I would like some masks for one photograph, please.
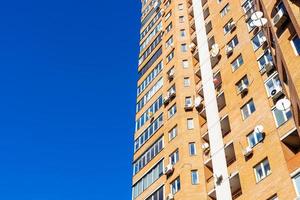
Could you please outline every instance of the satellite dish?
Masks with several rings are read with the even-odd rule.
[[[263,16],[263,12],[259,11],[254,12],[251,16],[251,20],[257,20],[262,18]]]
[[[213,46],[212,44],[211,55],[213,57],[217,57],[219,54],[220,49],[219,48],[218,44],[214,44]]]
[[[258,133],[263,133],[264,127],[261,125],[257,125],[254,129],[255,132]]]
[[[276,108],[277,109],[281,111],[284,111],[290,108],[291,107],[291,103],[290,100],[289,100],[285,98],[278,100],[275,106]]]
[[[260,18],[262,19],[253,20],[250,24],[251,27],[261,27],[267,24],[267,19],[265,18]]]
[[[199,107],[202,101],[202,97],[198,96],[195,98],[195,104],[194,102],[195,106],[195,107]]]

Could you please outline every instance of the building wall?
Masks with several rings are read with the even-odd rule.
[[[269,97],[264,83],[278,71],[283,89],[283,95],[279,98],[299,99],[300,85],[299,73],[300,59],[295,53],[290,41],[297,32],[299,23],[299,4],[287,0],[283,0],[288,7],[289,14],[294,14],[291,21],[286,23],[286,28],[275,28],[271,22],[278,2],[262,0],[254,2],[253,7],[264,12],[264,17],[268,19],[268,28],[255,28],[249,32],[246,22],[247,16],[242,8],[242,2],[234,0],[223,0],[219,3],[215,0],[210,1],[188,0],[172,0],[170,4],[165,0],[158,7],[156,13],[164,11],[164,15],[156,23],[162,20],[163,32],[156,35],[139,55],[143,54],[158,35],[162,34],[162,40],[147,58],[138,66],[140,72],[158,48],[162,48],[162,54],[138,81],[138,86],[142,83],[156,65],[163,59],[163,70],[137,98],[137,103],[162,76],[164,86],[155,93],[140,111],[136,113],[136,120],[155,102],[160,95],[166,96],[170,87],[175,84],[176,90],[176,97],[154,114],[154,120],[163,112],[163,125],[143,146],[134,153],[133,161],[137,160],[156,141],[163,135],[164,149],[133,177],[133,186],[137,182],[163,158],[165,168],[169,162],[169,155],[178,149],[179,155],[179,161],[175,164],[173,173],[169,176],[163,175],[138,196],[134,199],[144,200],[163,184],[165,200],[170,192],[170,185],[175,178],[180,177],[180,190],[174,195],[174,199],[252,199],[265,200],[275,194],[281,199],[294,199],[297,195],[290,175],[300,167],[299,149],[293,152],[286,143],[291,142],[299,148],[299,133],[290,140],[290,130],[299,129],[297,118],[298,114],[294,112],[299,102],[292,100],[292,109],[294,116],[278,127],[275,122],[272,111],[277,101]],[[253,154],[246,158],[243,153],[248,144],[247,135],[253,132],[258,125],[263,125],[264,139],[252,148]],[[268,48],[272,54],[275,68],[269,73],[261,73],[257,60]],[[257,183],[253,168],[265,158],[270,162],[271,174]],[[207,39],[213,36],[219,47],[218,62],[210,60],[210,51]],[[185,110],[185,99],[188,95],[194,99],[199,96],[203,98],[202,107]],[[263,31],[267,42],[255,51],[252,45],[251,40],[259,31]],[[247,119],[242,119],[241,108],[252,99],[256,109]],[[243,95],[237,91],[236,83],[247,74],[249,83],[248,92]],[[226,56],[226,45],[236,35],[240,43],[234,48],[232,55]],[[280,48],[282,54],[281,59],[284,64],[284,70],[288,75],[288,81],[284,80],[281,65],[277,63],[279,54],[275,46]],[[223,27],[232,18],[237,27],[224,35]],[[240,54],[243,58],[243,64],[233,72],[231,64]],[[197,170],[199,175],[199,184],[191,185],[191,170]],[[141,128],[134,133],[136,140],[153,121],[149,119]],[[193,156],[189,156],[189,145],[192,141],[196,144],[197,153]],[[212,76],[217,73],[221,75],[221,84],[214,90],[215,81]],[[168,111],[175,103],[177,108],[176,114],[168,120]],[[168,132],[177,125],[177,136],[170,141]],[[228,2],[231,10],[222,18],[220,12]],[[187,130],[187,118],[192,118],[194,122],[194,129]],[[270,39],[269,31],[276,33],[281,32],[274,41],[276,45]],[[224,93],[226,105],[218,110],[222,93]],[[212,31],[206,31],[203,21],[212,23]],[[228,128],[224,124],[224,117],[228,118],[230,129],[223,136],[222,133]],[[173,79],[168,80],[168,71],[173,67],[175,72]],[[204,151],[202,147],[206,142],[210,143],[210,152]],[[210,15],[206,19],[202,16],[205,8],[209,8]],[[190,77],[190,86],[184,87],[184,77]],[[173,35],[173,45],[166,48],[166,42]],[[168,63],[167,56],[174,50],[174,58]],[[189,68],[183,68],[182,60],[188,60]],[[223,181],[216,183],[216,176],[222,174]],[[173,26],[169,33],[165,30],[171,21]],[[181,47],[185,43],[188,47],[187,52],[182,52]],[[183,28],[186,32],[186,36],[181,38],[180,33]],[[153,1],[149,0],[142,8],[142,11]],[[191,46],[192,42],[198,47],[195,51]],[[173,14],[167,19],[165,19],[170,10]],[[142,32],[152,19],[141,28]],[[180,16],[184,16],[184,22],[179,21]],[[233,190],[237,190],[237,195],[233,194]],[[293,86],[296,92],[290,91]]]

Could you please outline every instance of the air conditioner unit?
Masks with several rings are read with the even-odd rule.
[[[274,99],[272,100],[276,100],[283,94],[282,90],[282,87],[280,86],[276,86],[270,93],[272,98]]]
[[[160,11],[161,16],[164,16],[165,12],[164,8],[163,10],[162,8]]]
[[[239,87],[238,89],[240,93],[244,95],[247,94],[248,90],[248,86],[244,83],[242,83]]]
[[[293,200],[300,200],[300,196],[298,196]]]
[[[173,164],[169,163],[171,164],[168,164],[164,169],[164,174],[168,176],[169,175],[173,173],[174,169]]]
[[[244,149],[243,154],[245,157],[249,157],[253,152],[253,151],[252,147],[248,146]]]
[[[170,72],[169,70],[168,77],[168,79],[171,80],[173,80],[175,72],[173,68]]]
[[[201,147],[202,147],[203,151],[206,152],[210,149],[210,147],[208,143],[203,143]]]
[[[155,1],[153,5],[154,9],[157,9],[159,5],[157,1]]]
[[[166,200],[174,200],[174,195],[171,193],[169,193],[166,198]]]
[[[193,104],[191,103],[187,104],[186,103],[184,108],[185,110],[189,110],[193,109]]]
[[[169,94],[167,94],[163,99],[164,104],[167,105],[169,103],[170,99]]]
[[[233,48],[231,46],[227,46],[226,48],[226,52],[227,56],[230,56],[233,52]]]
[[[283,9],[279,9],[275,16],[274,15],[273,21],[273,25],[277,27],[277,28],[281,27],[283,23],[287,20],[287,16],[286,16],[284,11]]]
[[[223,177],[224,176],[215,174],[213,175],[214,177],[215,184],[220,185],[223,180]]]
[[[230,24],[230,30],[231,32],[235,30],[236,26],[236,24],[233,20]]]
[[[171,89],[169,92],[169,94],[170,98],[174,98],[176,95],[175,89]]]
[[[269,61],[268,62],[264,64],[264,68],[265,68],[267,73],[271,71],[274,67],[274,66],[273,62]]]

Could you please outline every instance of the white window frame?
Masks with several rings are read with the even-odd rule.
[[[180,177],[178,177],[172,181],[170,185],[170,190],[173,195],[180,191],[181,185],[180,181]],[[179,182],[179,186],[178,188],[178,184]]]
[[[189,145],[189,154],[190,156],[194,156],[197,155],[196,143],[194,142],[190,142]],[[192,154],[192,147],[194,151],[194,154]]]
[[[274,87],[273,89],[277,87],[281,87],[281,85],[278,73],[276,72],[274,72],[268,79],[264,81],[264,85],[267,92],[268,97],[272,96],[271,95],[271,90],[270,92],[268,85],[267,87],[267,83],[269,83],[271,81]],[[276,82],[275,77],[279,78],[277,80],[279,81],[279,85],[276,85]]]
[[[188,118],[187,121],[187,129],[190,130],[194,129],[194,119],[192,118]]]
[[[252,99],[249,101],[241,107],[241,111],[243,120],[245,120],[251,116],[256,110],[256,109],[253,99]],[[244,108],[247,107],[247,110],[249,114],[246,118],[244,111],[243,113],[243,108]],[[250,103],[252,102],[254,106],[254,111],[252,112],[250,108]]]
[[[198,185],[199,183],[199,175],[198,170],[191,170],[191,184],[194,185]],[[195,176],[196,180],[194,180],[194,176],[192,175],[197,175]]]
[[[293,41],[293,39],[297,37],[297,33],[295,36],[294,35],[290,41],[292,47],[296,56],[299,56],[300,54],[300,52],[298,52],[296,47]]]
[[[284,121],[282,124],[278,124],[277,119],[275,113],[276,107],[273,107],[272,110],[272,112],[275,122],[277,128],[281,126],[291,119],[292,117],[288,119],[287,117],[287,113],[292,111],[289,109],[291,108],[289,108],[284,111],[280,111],[283,113]],[[292,116],[292,113],[291,114]]]
[[[268,158],[267,158],[263,160],[255,166],[254,166],[253,170],[254,169],[255,176],[256,180],[256,184],[257,183],[261,181],[267,177],[272,173],[270,164]],[[257,172],[257,169],[260,168],[262,169],[262,173],[263,173],[261,177],[260,178]],[[266,171],[265,166],[265,162],[267,162],[270,169],[268,170],[270,171]]]
[[[169,137],[169,141],[173,140],[177,135],[178,134],[178,130],[177,125],[173,127],[168,133]]]
[[[173,166],[174,165],[178,162],[180,158],[179,157],[179,151],[177,148],[174,152],[169,155],[169,164],[170,162]]]

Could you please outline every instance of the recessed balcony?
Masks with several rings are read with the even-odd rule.
[[[221,121],[221,128],[223,137],[227,135],[231,130],[229,119],[228,115],[227,115],[223,117],[222,117],[220,121]]]
[[[239,174],[237,171],[229,176],[229,180],[230,184],[232,198],[233,200],[238,198],[242,193],[240,181]],[[216,191],[215,188],[213,188],[208,192],[208,196],[210,200],[215,200],[217,199],[216,195]]]
[[[226,105],[225,96],[223,91],[221,92],[217,95],[217,101],[218,111],[220,112]]]
[[[229,142],[231,143],[226,144],[224,148],[225,154],[227,165],[227,166],[231,165],[234,161],[235,163],[236,157],[236,155],[235,154],[233,142]]]
[[[241,194],[242,196],[242,191],[240,182],[239,173],[237,172],[235,172],[231,174],[229,178],[230,185],[232,198],[233,200],[238,198]]]

